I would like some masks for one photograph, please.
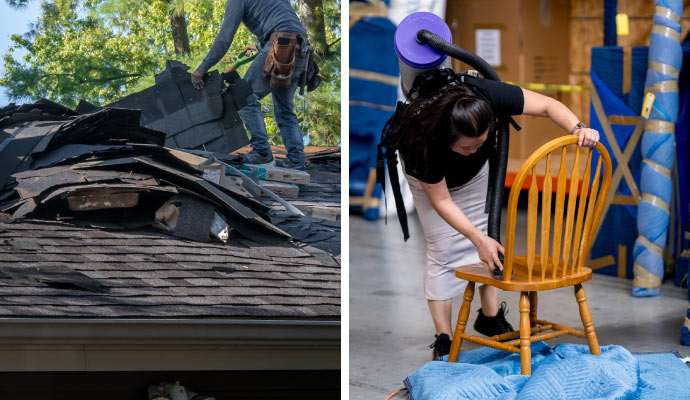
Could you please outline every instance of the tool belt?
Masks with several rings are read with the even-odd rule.
[[[295,33],[277,32],[271,34],[270,41],[270,47],[262,72],[262,77],[265,79],[270,77],[270,88],[285,88],[290,87],[295,68],[295,58],[300,54],[304,39]]]

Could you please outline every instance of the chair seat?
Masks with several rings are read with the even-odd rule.
[[[513,279],[510,281],[496,280],[486,264],[482,262],[474,264],[457,267],[455,275],[459,278],[470,281],[486,284],[508,291],[527,292],[549,290],[568,286],[572,286],[590,280],[592,275],[591,269],[583,266],[580,272],[569,273],[572,265],[568,265],[567,272],[565,277],[561,277],[562,271],[561,267],[557,272],[557,277],[551,280],[552,272],[551,266],[547,268],[545,280],[541,281],[541,264],[538,254],[533,267],[533,279],[530,283],[527,279],[527,269],[526,256],[513,257]],[[551,258],[548,258],[547,265],[553,265]]]

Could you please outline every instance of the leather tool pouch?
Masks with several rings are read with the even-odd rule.
[[[271,48],[268,53],[264,66],[262,76],[265,78],[270,77],[270,88],[288,88],[291,84],[291,79],[294,72],[297,42],[297,35],[292,33],[275,32],[271,36]]]

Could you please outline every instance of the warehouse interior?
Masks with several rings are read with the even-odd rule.
[[[570,0],[374,1],[350,2],[350,310],[350,399],[471,398],[481,392],[485,398],[520,398],[534,392],[552,398],[690,398],[690,387],[671,382],[687,379],[690,363],[688,260],[690,254],[688,141],[687,106],[690,45],[687,37],[690,26],[690,1]],[[566,105],[588,126],[597,130],[612,162],[612,180],[584,265],[592,269],[592,278],[582,284],[598,343],[604,355],[622,349],[638,373],[628,384],[602,373],[596,379],[585,336],[548,337],[545,342],[563,363],[573,361],[562,354],[582,348],[586,355],[559,371],[560,380],[550,380],[534,359],[539,350],[532,341],[532,372],[528,379],[520,368],[520,356],[464,340],[457,364],[467,368],[451,367],[447,361],[430,361],[435,331],[424,294],[424,269],[427,244],[405,182],[401,183],[411,238],[404,241],[389,180],[384,189],[376,180],[376,148],[384,126],[404,96],[398,85],[403,63],[391,44],[404,18],[416,12],[430,12],[443,19],[452,36],[452,43],[484,58],[503,81],[552,97]],[[502,205],[500,235],[504,240],[509,219],[518,228],[529,226],[528,201],[519,200],[516,214],[508,215],[510,190],[526,196],[533,191],[545,202],[544,192],[553,190],[555,203],[557,170],[547,173],[540,166],[519,181],[520,169],[541,145],[568,134],[546,118],[517,116],[521,131],[511,129]],[[579,330],[583,325],[572,287],[540,292],[539,316]],[[670,146],[665,160],[656,159],[652,120],[668,117],[665,122],[674,124],[663,141]],[[499,291],[499,302],[505,301],[509,311],[506,318],[516,329],[521,323],[520,291]],[[658,83],[657,52],[674,59],[677,84]],[[515,256],[526,254],[539,231],[521,231],[515,235]],[[580,392],[574,375],[589,374],[589,382],[603,381],[601,392]],[[475,294],[464,334],[481,336],[472,328],[480,304]],[[584,158],[574,168],[574,151],[562,161],[568,169],[585,170]],[[648,236],[648,229],[666,226],[663,240]],[[453,58],[452,67],[455,72],[477,69]],[[463,299],[461,295],[453,300],[453,328]],[[546,174],[553,174],[554,188],[543,189]],[[367,48],[376,50],[377,58],[359,57]],[[646,265],[651,253],[659,259],[656,268]],[[655,368],[664,371],[659,381],[654,381]],[[669,201],[649,200],[652,193]],[[510,359],[518,368],[507,371]]]

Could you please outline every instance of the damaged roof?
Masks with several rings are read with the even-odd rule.
[[[120,318],[129,317],[168,318],[233,317],[290,318],[340,318],[340,258],[312,246],[287,242],[272,246],[261,245],[247,239],[231,240],[226,244],[191,242],[153,231],[110,231],[77,227],[60,221],[23,220],[10,223],[0,223],[0,317]]]
[[[0,317],[113,318],[291,318],[340,319],[340,222],[335,218],[297,215],[255,193],[239,181],[210,181],[203,170],[190,159],[236,161],[239,156],[204,152],[191,153],[164,147],[165,133],[139,126],[139,111],[107,108],[83,115],[46,100],[29,105],[0,108],[0,293]],[[301,186],[296,204],[303,212],[320,207],[339,209],[340,179],[330,155],[320,155],[307,165],[313,183]],[[152,228],[159,223],[158,212],[171,202],[175,204],[177,227],[168,233]],[[216,223],[218,214],[231,230],[226,242],[209,242],[209,225]]]

